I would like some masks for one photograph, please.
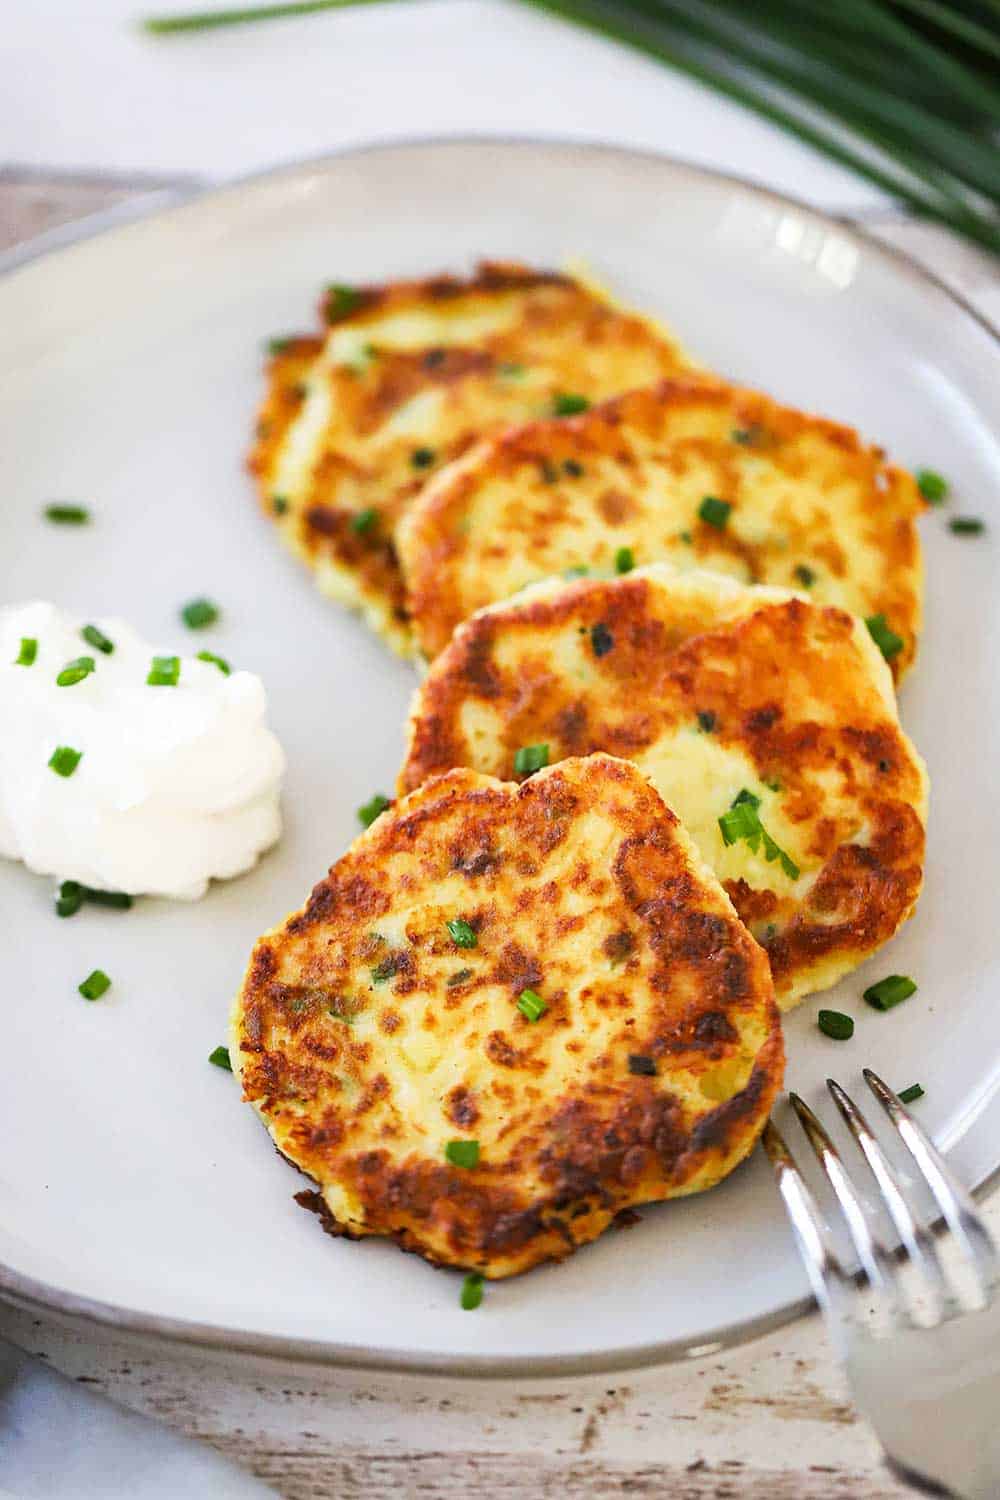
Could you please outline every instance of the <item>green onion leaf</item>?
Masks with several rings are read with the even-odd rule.
[[[693,545],[693,540],[692,533],[687,529],[681,531],[678,535],[679,540],[686,545]]]
[[[87,656],[82,656],[71,661],[60,671],[56,678],[56,684],[63,687],[77,684],[95,671],[95,661],[93,657]]]
[[[430,466],[435,462],[437,454],[431,447],[421,446],[414,450],[411,456],[411,463],[414,468],[425,468]]]
[[[233,1072],[229,1049],[223,1045],[219,1045],[208,1055],[208,1061],[218,1067]]]
[[[868,1004],[881,1011],[888,1011],[904,1001],[915,993],[917,989],[916,983],[909,976],[891,975],[864,990],[863,998]]]
[[[552,399],[552,409],[555,416],[562,417],[575,415],[587,411],[591,403],[588,398],[580,394],[568,393],[558,393]]]
[[[711,711],[699,711],[697,715],[699,730],[704,733],[710,733],[716,728],[717,722],[717,717],[715,713]]]
[[[971,517],[953,517],[948,521],[949,530],[956,535],[980,535],[986,530],[986,524],[982,519]]]
[[[629,1073],[638,1076],[657,1076],[657,1067],[654,1059],[646,1055],[640,1054],[628,1054],[628,1067]]]
[[[47,519],[55,524],[72,525],[79,525],[86,524],[90,519],[90,511],[83,506],[67,504],[50,504],[45,507],[44,514]]]
[[[359,535],[364,535],[371,531],[377,523],[379,513],[375,507],[368,507],[352,515],[350,523],[351,530]]]
[[[865,623],[872,638],[882,653],[885,660],[890,661],[903,647],[904,641],[892,631],[887,622],[885,615],[880,613],[866,618]]]
[[[548,765],[549,745],[546,743],[524,746],[518,749],[514,758],[514,770],[517,775],[529,775],[534,773]]]
[[[478,941],[476,932],[468,922],[460,917],[448,921],[446,925],[449,933],[456,946],[465,949],[471,949],[476,947]]]
[[[279,494],[272,497],[272,510],[275,515],[283,515],[287,513],[290,507],[290,503],[287,497]]]
[[[64,746],[59,746],[53,752],[48,762],[48,766],[57,774],[65,778],[70,777],[75,771],[83,755],[83,752]]]
[[[702,499],[697,513],[700,520],[718,529],[724,529],[727,523],[732,509],[732,503],[713,496],[707,496]]]
[[[571,477],[581,477],[585,471],[583,466],[575,459],[570,458],[563,461],[563,469],[566,474]]]
[[[78,992],[90,1002],[100,998],[107,992],[111,985],[111,979],[102,971],[96,968],[78,987]]]
[[[133,898],[131,894],[124,892],[104,890],[83,886],[84,898],[89,903],[122,910],[130,909],[133,905]]]
[[[20,641],[20,651],[13,664],[27,666],[34,664],[37,654],[37,639],[22,637]]]
[[[816,575],[813,569],[804,564],[800,564],[795,567],[794,574],[796,579],[803,587],[808,588],[812,587],[816,580]]]
[[[400,955],[396,953],[391,953],[370,970],[372,982],[377,985],[384,983],[395,976],[399,969],[399,963]]]
[[[326,317],[328,322],[332,323],[346,317],[358,307],[362,300],[361,293],[354,288],[341,284],[331,284],[327,289]]]
[[[623,546],[617,549],[615,556],[615,572],[620,575],[627,574],[635,568],[635,561],[633,549],[627,546]]]
[[[85,888],[77,882],[71,881],[65,881],[60,884],[55,906],[57,915],[62,918],[70,917],[75,914],[81,907],[85,898]]]
[[[369,802],[357,808],[357,815],[363,827],[368,828],[383,811],[391,805],[391,799],[380,793],[375,793]]]
[[[925,1091],[918,1082],[905,1088],[898,1093],[899,1101],[905,1104],[911,1103],[924,1096]]]
[[[599,622],[590,628],[590,639],[593,652],[596,658],[602,657],[612,649],[614,644],[614,639],[606,624]]]
[[[470,968],[463,968],[452,973],[445,981],[447,987],[455,987],[465,982],[472,977],[474,971]]]
[[[518,1010],[531,1022],[537,1022],[548,1009],[546,1002],[533,989],[527,988],[521,992],[516,1003]]]
[[[759,816],[760,798],[745,788],[736,797],[730,809],[718,818],[724,844],[729,846],[742,839],[746,841],[754,853],[763,845],[764,857],[768,863],[778,861],[789,880],[797,880],[801,872],[799,868],[786,852],[782,850],[764,827]]]
[[[938,472],[928,469],[917,470],[916,477],[917,485],[923,497],[931,504],[936,505],[940,504],[947,498],[949,491],[949,485],[946,479]]]
[[[147,685],[156,686],[177,686],[180,674],[180,658],[176,656],[154,656],[146,681]]]
[[[446,1143],[445,1150],[445,1159],[453,1165],[468,1169],[474,1168],[478,1165],[480,1151],[479,1142],[475,1140],[453,1140]]]
[[[224,675],[231,675],[231,666],[227,660],[207,650],[202,650],[197,653],[197,659],[207,663],[215,665]]]
[[[198,598],[187,603],[180,611],[183,623],[191,629],[200,629],[212,625],[218,620],[220,611],[214,603],[205,598]]]
[[[829,1037],[836,1040],[847,1040],[853,1036],[855,1025],[854,1020],[849,1016],[837,1011],[826,1009],[819,1009],[817,1016],[817,1023],[820,1030]]]
[[[463,1282],[460,1295],[460,1305],[463,1310],[475,1310],[480,1306],[483,1300],[484,1276],[478,1273],[473,1273],[466,1276]]]
[[[98,627],[92,624],[87,624],[81,631],[81,637],[102,653],[108,655],[113,654],[114,644]]]
[[[294,335],[284,336],[273,337],[267,340],[266,344],[266,348],[269,355],[274,356],[280,355],[288,349],[296,340]]]

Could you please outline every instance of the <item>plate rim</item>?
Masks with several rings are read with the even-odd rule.
[[[548,1377],[603,1374],[703,1357],[740,1345],[791,1323],[815,1309],[815,1299],[807,1295],[766,1314],[706,1330],[696,1337],[657,1340],[590,1353],[555,1355],[463,1355],[419,1353],[357,1346],[290,1335],[253,1333],[200,1321],[153,1314],[69,1291],[0,1263],[0,1298],[26,1311],[55,1313],[58,1318],[165,1343],[312,1366],[471,1378]],[[827,231],[834,231],[909,280],[934,289],[1000,348],[1000,328],[942,279],[903,250],[884,243],[863,228],[751,178],[700,164],[667,152],[594,139],[550,135],[464,132],[400,136],[351,144],[212,183],[184,183],[142,196],[55,227],[0,254],[0,276],[6,277],[37,262],[70,251],[81,244],[184,213],[209,199],[224,200],[268,182],[322,169],[341,160],[385,151],[424,150],[441,147],[538,149],[646,161],[700,182],[732,187],[759,200],[792,209]],[[972,1189],[977,1200],[988,1195],[1000,1184],[1000,1162]]]

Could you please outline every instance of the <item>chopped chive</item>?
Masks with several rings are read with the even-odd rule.
[[[111,979],[102,971],[96,968],[78,987],[78,992],[90,1002],[100,998],[107,992],[111,985]]]
[[[88,624],[81,629],[81,637],[104,654],[109,655],[114,653],[114,644],[96,625]]]
[[[471,949],[476,947],[478,941],[476,932],[466,920],[459,918],[448,920],[446,925],[449,933],[456,946],[465,949]]]
[[[549,745],[546,743],[524,746],[518,749],[514,758],[514,772],[523,775],[529,775],[534,773],[548,765]]]
[[[615,642],[615,638],[602,620],[595,625],[590,626],[590,645],[595,656],[607,656]]]
[[[287,513],[290,507],[290,503],[287,497],[279,494],[272,497],[272,510],[275,515],[283,515]]]
[[[22,637],[20,641],[20,651],[13,664],[27,666],[34,664],[37,654],[37,639]]]
[[[445,1150],[445,1158],[450,1164],[469,1169],[478,1166],[480,1150],[479,1142],[475,1140],[453,1140],[446,1143]]]
[[[903,640],[890,629],[885,615],[880,613],[866,618],[865,623],[871,636],[888,662],[903,648]]]
[[[84,899],[90,903],[115,909],[128,910],[133,906],[133,898],[131,894],[124,892],[99,889],[83,886]]]
[[[723,529],[727,524],[732,507],[732,503],[713,496],[705,496],[700,503],[697,514],[700,520],[718,529]]]
[[[435,461],[437,456],[435,450],[429,447],[421,446],[414,450],[411,456],[411,463],[414,468],[425,468],[431,466]]]
[[[391,805],[391,799],[380,793],[376,793],[369,801],[357,809],[357,815],[364,828],[368,828],[383,811]]]
[[[53,752],[48,762],[49,767],[62,777],[67,778],[73,774],[83,756],[83,752],[66,746],[59,746]]]
[[[917,991],[917,984],[909,976],[891,975],[864,990],[863,999],[870,1005],[882,1011],[887,1011],[904,1001]]]
[[[717,717],[715,713],[711,711],[700,711],[697,715],[697,719],[700,731],[704,733],[710,733],[716,728],[717,722]]]
[[[460,1305],[463,1310],[475,1310],[482,1304],[484,1292],[484,1276],[479,1273],[471,1273],[464,1278],[460,1295]]]
[[[837,1011],[826,1009],[819,1009],[817,1016],[817,1025],[822,1032],[829,1037],[836,1040],[847,1040],[853,1036],[855,1025],[854,1020],[849,1016]]]
[[[71,881],[65,881],[60,884],[55,906],[57,915],[62,918],[70,917],[80,910],[85,898],[85,888],[77,882]]]
[[[917,485],[923,497],[931,504],[936,505],[940,504],[946,499],[949,492],[949,485],[947,480],[938,472],[928,469],[919,469],[916,474]]]
[[[693,541],[692,533],[687,529],[681,531],[678,535],[681,542],[687,545],[692,545]]]
[[[375,526],[378,519],[378,510],[374,507],[367,507],[352,516],[350,524],[351,530],[357,534],[362,535],[367,533]]]
[[[581,413],[587,410],[590,405],[589,399],[583,395],[571,393],[558,393],[553,397],[552,408],[554,415],[561,417],[569,416]]]
[[[719,817],[718,821],[724,844],[728,847],[741,839],[745,840],[755,854],[762,843],[764,856],[768,863],[779,861],[784,872],[790,880],[797,880],[801,872],[799,868],[787,853],[781,849],[764,827],[759,815],[760,798],[745,788],[736,797],[730,809]]]
[[[87,656],[82,656],[71,661],[60,671],[56,678],[56,684],[63,687],[77,684],[95,671],[95,661],[93,657]]]
[[[816,580],[816,575],[813,569],[804,564],[800,564],[795,567],[794,574],[796,579],[803,587],[808,588],[812,587]]]
[[[56,524],[73,525],[79,525],[86,524],[90,518],[90,511],[84,506],[53,503],[46,506],[44,512],[45,518]]]
[[[518,1010],[531,1022],[537,1022],[548,1009],[547,1003],[533,989],[527,988],[521,992],[516,1003]]]
[[[918,1082],[905,1088],[898,1093],[898,1097],[901,1103],[908,1104],[915,1101],[924,1096],[925,1091]]]
[[[398,954],[391,953],[370,970],[372,982],[377,985],[384,983],[394,976],[398,971]]]
[[[229,1049],[222,1045],[215,1047],[208,1057],[208,1062],[218,1067],[228,1071],[232,1072],[232,1064]]]
[[[981,518],[967,517],[952,517],[948,523],[949,530],[956,535],[978,535],[983,533],[987,526]]]
[[[454,987],[463,983],[472,977],[474,971],[470,968],[464,968],[454,972],[445,981],[447,987]]]
[[[147,685],[158,686],[177,686],[180,674],[180,658],[176,656],[154,656],[146,680]]]
[[[354,288],[341,284],[330,284],[327,289],[327,302],[326,313],[328,322],[333,322],[346,316],[357,308],[361,301],[361,294]]]
[[[570,458],[563,461],[563,469],[566,474],[571,477],[581,477],[584,473],[584,467],[575,459]]]
[[[200,629],[212,625],[218,620],[220,612],[217,606],[211,601],[205,598],[198,598],[187,603],[180,611],[183,623],[191,629]]]
[[[623,546],[617,549],[615,556],[615,569],[617,574],[621,575],[626,574],[634,569],[635,561],[633,549],[627,546]]]
[[[638,1054],[628,1054],[628,1069],[630,1074],[641,1076],[657,1076],[657,1067],[654,1059],[646,1055]]]
[[[231,666],[227,660],[207,650],[202,650],[197,653],[197,659],[216,666],[224,675],[231,675]]]
[[[266,348],[269,355],[276,356],[286,351],[295,341],[295,335],[272,337],[266,341]]]
[[[766,435],[765,430],[759,423],[751,423],[748,427],[732,429],[730,436],[732,441],[740,445],[753,447],[761,445]]]

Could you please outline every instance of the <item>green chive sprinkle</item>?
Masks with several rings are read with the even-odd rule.
[[[657,1068],[654,1059],[646,1055],[638,1054],[628,1054],[628,1069],[630,1074],[641,1076],[657,1076]]]
[[[225,1070],[232,1072],[232,1064],[229,1049],[222,1045],[215,1047],[208,1057],[208,1061],[212,1064]]]
[[[482,1304],[484,1292],[484,1278],[482,1274],[473,1273],[466,1276],[463,1282],[460,1295],[460,1305],[463,1310],[475,1310]]]
[[[331,284],[327,290],[327,304],[326,313],[328,322],[333,322],[348,315],[357,308],[361,301],[361,294],[353,288],[340,284]]]
[[[414,468],[424,468],[428,467],[434,463],[436,458],[436,451],[429,447],[421,446],[414,450],[411,456],[411,463]]]
[[[187,603],[180,612],[183,623],[190,629],[200,629],[212,625],[218,620],[220,612],[217,606],[211,601],[205,598],[198,598]]]
[[[864,990],[863,998],[868,1004],[881,1011],[888,1011],[904,1001],[915,993],[917,989],[916,983],[909,976],[891,975]]]
[[[476,932],[466,920],[459,918],[447,921],[447,929],[455,945],[464,949],[471,949],[476,947],[478,941]]]
[[[70,777],[75,771],[83,755],[83,752],[64,746],[59,746],[53,752],[48,762],[49,767],[57,774],[65,778]]]
[[[707,496],[702,499],[697,513],[700,520],[718,529],[723,529],[727,524],[732,507],[732,503],[713,496]]]
[[[940,504],[946,499],[949,492],[949,485],[947,480],[938,472],[928,469],[917,470],[916,477],[917,485],[923,497],[931,504],[936,505]]]
[[[798,564],[793,572],[796,579],[803,587],[808,588],[812,587],[816,580],[816,575],[813,569],[803,564]]]
[[[375,793],[369,802],[357,808],[357,815],[363,827],[368,828],[383,811],[391,805],[391,799],[380,793]]]
[[[599,658],[610,652],[614,644],[614,639],[606,624],[599,622],[591,627],[590,632],[591,644],[595,657]]]
[[[289,499],[283,495],[276,495],[272,497],[272,510],[275,515],[283,515],[287,513],[290,507]]]
[[[103,890],[83,886],[84,899],[90,903],[116,909],[130,909],[133,904],[133,897],[125,892]]]
[[[587,410],[590,405],[589,399],[582,395],[570,393],[560,393],[553,396],[552,407],[554,415],[561,417],[569,416],[581,413]]]
[[[615,553],[615,570],[618,575],[626,574],[634,569],[635,561],[633,549],[627,546],[622,546]]]
[[[689,530],[682,530],[679,534],[679,540],[686,545],[692,545],[693,541],[692,535]]]
[[[898,1097],[901,1103],[908,1104],[914,1102],[924,1096],[925,1091],[918,1082],[905,1088],[899,1092]]]
[[[357,534],[362,535],[368,533],[376,525],[378,518],[378,510],[373,507],[368,507],[353,515],[350,522],[351,530]]]
[[[114,644],[98,627],[92,624],[87,624],[81,631],[81,637],[102,653],[108,655],[113,654]]]
[[[464,968],[454,972],[445,981],[447,987],[455,987],[465,982],[472,977],[474,971],[470,968]]]
[[[56,678],[56,684],[63,687],[77,684],[95,671],[95,661],[93,657],[87,656],[82,656],[68,663],[59,673]]]
[[[887,661],[891,660],[903,647],[903,640],[892,631],[887,622],[885,614],[879,614],[866,618],[865,623],[873,639]]]
[[[475,1168],[478,1164],[480,1151],[479,1142],[475,1140],[453,1140],[448,1142],[445,1147],[445,1156],[447,1161],[452,1164],[467,1169]]]
[[[716,727],[717,721],[717,717],[713,711],[700,711],[697,715],[697,719],[700,731],[704,733],[711,733]]]
[[[86,507],[68,504],[50,504],[45,507],[44,514],[47,519],[55,524],[72,525],[79,525],[86,524],[90,518],[90,512]]]
[[[398,973],[398,955],[391,953],[370,970],[372,982],[377,985],[386,982]]]
[[[57,915],[62,919],[76,914],[81,907],[85,898],[85,888],[75,881],[65,881],[60,884],[55,906]]]
[[[986,530],[986,524],[981,518],[963,517],[952,517],[948,522],[949,530],[956,535],[980,535]]]
[[[158,686],[177,686],[180,674],[180,658],[176,656],[154,656],[146,681],[147,685]]]
[[[224,675],[231,675],[231,666],[227,660],[207,650],[197,652],[197,659],[216,666]]]
[[[266,348],[269,355],[274,356],[280,355],[288,349],[295,341],[295,336],[280,336],[270,338],[266,344]]]
[[[537,1022],[548,1009],[546,1002],[532,989],[526,988],[521,993],[516,1003],[518,1010],[531,1022]]]
[[[13,664],[27,666],[34,664],[37,654],[37,638],[21,638],[19,653]]]
[[[563,469],[566,474],[571,477],[581,477],[584,473],[584,466],[574,459],[570,458],[563,461]]]
[[[534,773],[548,765],[549,745],[546,743],[524,746],[518,749],[514,758],[514,768],[516,774],[529,775]]]
[[[86,1000],[93,1001],[99,999],[107,992],[111,985],[111,979],[102,971],[96,968],[78,987],[78,991]]]
[[[855,1027],[854,1020],[849,1016],[837,1011],[826,1009],[819,1009],[817,1016],[817,1023],[820,1030],[829,1037],[840,1041],[850,1039],[853,1035]]]
[[[736,797],[730,809],[718,818],[724,844],[729,846],[743,839],[755,854],[762,844],[765,859],[769,863],[779,861],[784,872],[792,880],[798,880],[801,870],[790,857],[779,846],[764,827],[759,815],[760,798],[745,788]]]

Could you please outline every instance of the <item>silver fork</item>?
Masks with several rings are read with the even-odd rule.
[[[827,1080],[829,1091],[861,1152],[898,1241],[890,1249],[879,1234],[871,1204],[851,1179],[837,1150],[816,1114],[794,1092],[789,1098],[839,1204],[860,1269],[852,1273],[838,1255],[813,1197],[776,1125],[769,1121],[763,1137],[812,1287],[845,1366],[856,1405],[873,1426],[893,1468],[909,1482],[937,1494],[954,1494],[968,1500],[996,1500],[1000,1495],[1000,1301],[996,1296],[1000,1264],[997,1249],[968,1192],[958,1183],[933,1144],[896,1095],[873,1071],[864,1069],[864,1080],[885,1112],[936,1203],[942,1221],[935,1235],[911,1206],[912,1197],[855,1103],[834,1080]]]

